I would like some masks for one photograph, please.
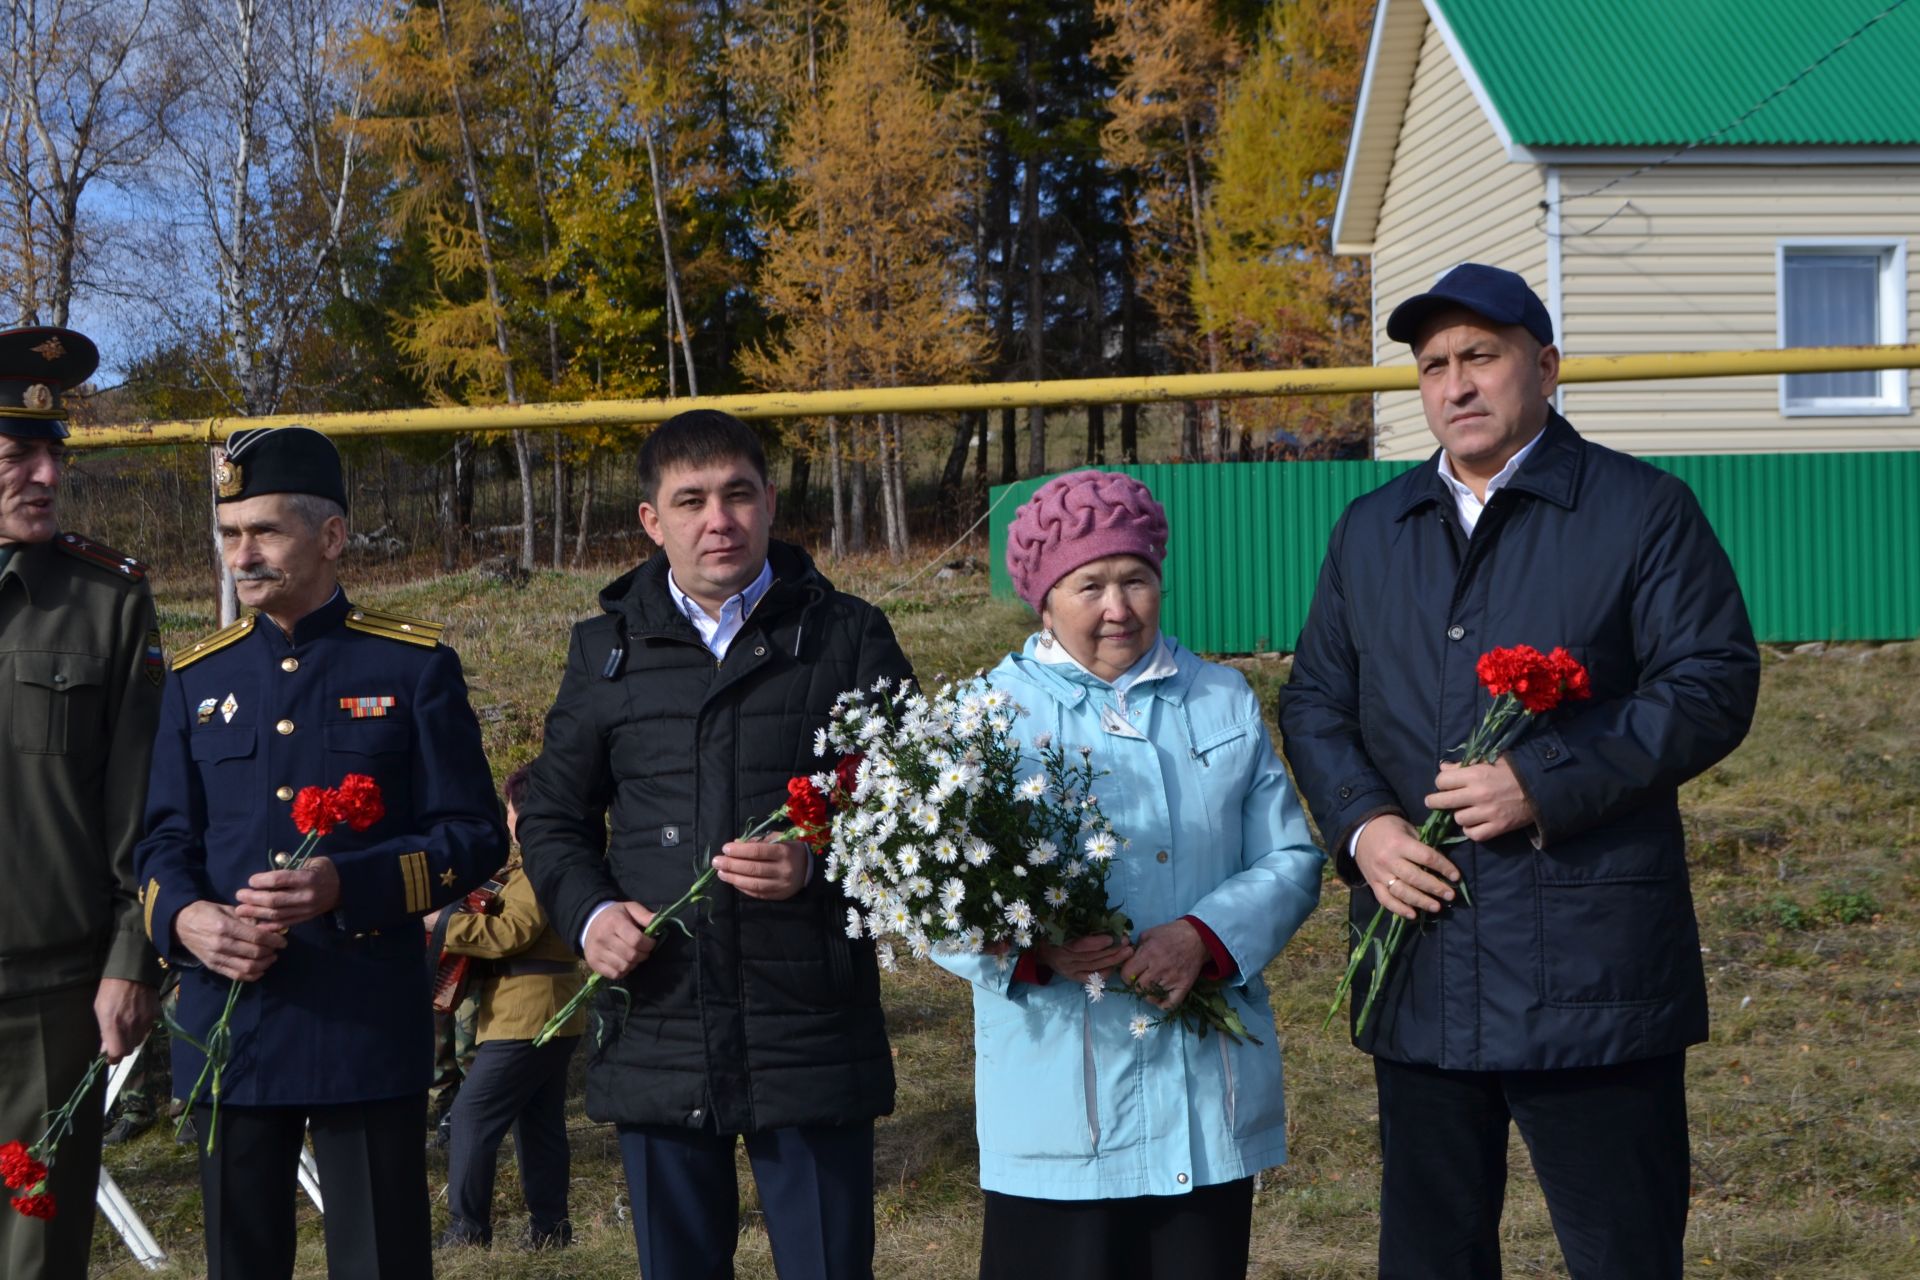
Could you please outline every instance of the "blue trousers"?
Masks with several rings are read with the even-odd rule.
[[[1496,1072],[1455,1071],[1375,1060],[1383,1154],[1379,1272],[1380,1280],[1498,1280],[1502,1273],[1498,1233],[1506,1186],[1509,1126],[1517,1125],[1530,1154],[1572,1280],[1681,1280],[1690,1168],[1682,1052],[1616,1065],[1555,1070]]]
[[[780,1280],[871,1280],[874,1239],[873,1127],[871,1121],[843,1126],[804,1126],[761,1131],[744,1137],[766,1224]],[[621,1126],[620,1143],[633,1209],[634,1226],[642,1280],[731,1280],[739,1226],[735,1151],[739,1136],[666,1126]]]
[[[559,1037],[536,1049],[530,1040],[490,1040],[480,1044],[451,1112],[448,1199],[453,1223],[485,1241],[491,1241],[491,1215],[498,1149],[509,1129],[513,1130],[524,1198],[534,1228],[551,1231],[568,1218],[569,1147],[564,1114],[569,1061],[581,1037]]]

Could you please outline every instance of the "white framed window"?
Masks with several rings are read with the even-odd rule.
[[[1906,243],[1904,239],[1833,237],[1778,241],[1777,248],[1778,338],[1782,347],[1905,343],[1907,339]],[[1909,414],[1908,373],[1904,370],[1781,375],[1779,408],[1783,416],[1836,416]]]

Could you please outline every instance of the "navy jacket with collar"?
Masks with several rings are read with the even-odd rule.
[[[1539,830],[1448,847],[1472,893],[1403,943],[1359,1046],[1389,1060],[1472,1071],[1591,1066],[1651,1057],[1706,1038],[1706,994],[1676,789],[1730,752],[1746,735],[1757,698],[1759,661],[1745,607],[1727,558],[1687,485],[1647,464],[1584,440],[1553,413],[1538,444],[1466,537],[1434,459],[1351,504],[1334,530],[1280,709],[1287,757],[1329,848],[1342,852],[1359,824],[1382,812],[1421,822],[1439,760],[1452,759],[1492,703],[1474,674],[1479,655],[1498,646],[1566,647],[1589,669],[1594,695],[1535,722],[1508,756],[1539,817]],[[1355,884],[1349,920],[1363,930],[1377,904],[1371,889]],[[1350,884],[1359,878],[1344,853],[1338,861]]]
[[[387,814],[362,833],[338,826],[313,851],[332,859],[341,879],[341,903],[330,915],[291,927],[288,946],[234,1006],[233,1055],[225,1074],[223,1101],[240,1105],[305,1106],[381,1100],[425,1092],[433,1072],[430,988],[420,915],[461,898],[507,859],[507,841],[478,726],[455,651],[437,642],[438,625],[357,608],[338,592],[328,603],[298,622],[291,637],[255,614],[179,653],[165,690],[148,794],[146,832],[134,855],[146,926],[163,959],[181,972],[178,1024],[197,1038],[215,1022],[230,981],[200,966],[172,929],[179,910],[200,899],[231,905],[254,872],[269,870],[273,853],[299,847],[292,801],[305,786],[336,787],[349,772],[371,775],[380,785]],[[175,1036],[173,1072],[182,1090],[199,1076],[203,1056],[183,1037]]]

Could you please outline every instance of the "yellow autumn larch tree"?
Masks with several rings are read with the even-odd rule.
[[[1268,12],[1260,36],[1228,93],[1214,149],[1214,175],[1204,212],[1202,246],[1187,276],[1192,309],[1217,336],[1227,367],[1240,370],[1339,366],[1371,362],[1370,281],[1366,260],[1331,254],[1331,224],[1370,31],[1373,0],[1282,0]],[[1284,431],[1301,453],[1322,454],[1349,446],[1366,428],[1366,401],[1352,396],[1317,401],[1290,397],[1238,402],[1232,414],[1243,438]]]
[[[1129,176],[1136,195],[1128,212],[1134,227],[1135,267],[1141,294],[1158,315],[1164,340],[1175,352],[1218,373],[1225,359],[1215,316],[1196,310],[1188,276],[1196,262],[1207,262],[1207,217],[1214,147],[1227,88],[1243,56],[1242,44],[1212,0],[1096,0],[1096,16],[1107,32],[1095,41],[1094,54],[1115,68],[1115,89],[1100,142],[1110,165]],[[1215,458],[1225,452],[1225,426],[1217,401],[1205,408]],[[1182,452],[1192,460],[1204,447],[1190,435]]]
[[[960,250],[978,130],[976,108],[963,90],[937,91],[926,76],[923,37],[880,0],[849,0],[838,14],[844,37],[820,65],[818,96],[793,100],[780,149],[794,199],[788,214],[767,230],[768,249],[759,284],[768,312],[784,324],[775,337],[742,356],[743,373],[761,386],[784,389],[905,385],[953,380],[976,367],[988,344],[965,299]],[[880,415],[869,433],[856,425],[845,442],[830,432],[828,466],[834,481],[834,548],[859,550],[861,529],[847,527],[842,461],[870,458],[876,465],[885,542],[896,558],[907,553],[907,527],[902,430],[899,415]]]

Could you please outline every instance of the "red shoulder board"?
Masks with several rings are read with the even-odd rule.
[[[149,568],[143,563],[114,549],[75,533],[68,532],[57,535],[54,545],[60,550],[81,560],[132,580],[144,580]]]

